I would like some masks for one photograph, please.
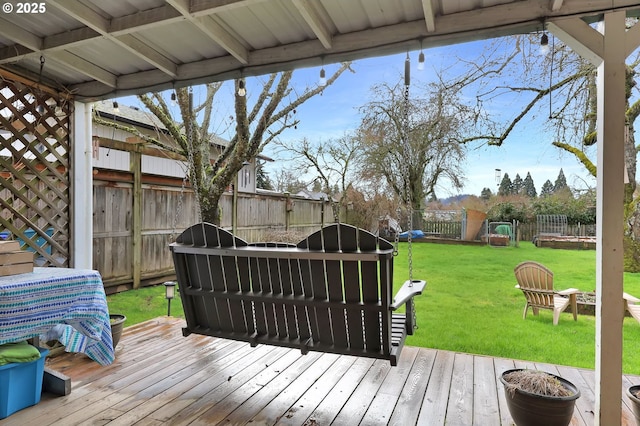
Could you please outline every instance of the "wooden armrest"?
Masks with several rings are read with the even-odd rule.
[[[390,307],[391,310],[396,310],[406,303],[409,300],[415,296],[422,294],[423,291],[426,286],[426,281],[422,280],[415,280],[409,281],[407,280],[396,294]]]
[[[623,298],[629,302],[636,303],[640,302],[640,299],[636,298],[636,297],[629,294],[625,292],[624,294],[623,292]]]
[[[571,288],[560,291],[558,291],[557,294],[565,296],[570,296],[568,295],[576,294],[580,292],[580,290],[574,288]]]

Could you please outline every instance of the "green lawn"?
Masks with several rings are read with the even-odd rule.
[[[407,340],[409,345],[437,348],[479,354],[591,368],[595,368],[595,317],[582,315],[574,322],[571,313],[562,313],[557,327],[552,325],[552,311],[542,310],[537,318],[529,311],[526,320],[521,319],[525,300],[521,291],[514,288],[516,284],[513,269],[520,261],[531,260],[541,262],[554,272],[554,280],[557,290],[572,287],[591,292],[595,289],[595,251],[561,250],[536,247],[525,241],[519,248],[511,247],[468,246],[413,243],[413,278],[427,280],[427,290],[416,302],[419,329]],[[630,318],[624,318],[624,372],[640,375],[640,324]],[[395,283],[398,287],[408,277],[407,244],[400,246],[400,253],[395,263]],[[625,291],[640,296],[640,274],[625,274]]]
[[[554,272],[556,289],[574,287],[584,291],[593,291],[595,287],[595,251],[578,251],[538,248],[525,241],[519,248],[511,247],[470,246],[413,243],[413,278],[427,280],[427,290],[416,301],[418,326],[415,335],[409,337],[407,344],[463,352],[591,368],[595,367],[595,317],[581,315],[575,323],[571,314],[563,313],[557,326],[552,326],[552,311],[541,311],[538,317],[529,312],[526,320],[522,319],[524,296],[516,289],[513,269],[520,261],[533,260],[541,262]],[[108,302],[111,313],[123,313],[128,317],[125,326],[167,314],[167,303],[162,285],[109,296]],[[627,317],[624,323],[624,372],[632,374],[640,374],[640,324]],[[408,278],[407,245],[401,242],[400,252],[395,262],[395,284],[398,288]],[[640,297],[640,274],[625,274],[625,291]],[[172,316],[184,317],[180,299],[174,299],[171,308]]]

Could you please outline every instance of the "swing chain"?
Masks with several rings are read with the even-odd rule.
[[[170,241],[175,243],[175,235],[177,227],[178,218],[181,212],[183,204],[184,191],[185,191],[188,173],[188,167],[183,178],[177,205],[176,212],[173,223],[172,231],[170,235]]]
[[[174,241],[177,226],[178,218],[182,210],[184,194],[188,178],[191,182],[191,186],[195,195],[196,206],[196,210],[198,214],[198,221],[200,221],[200,212],[197,185],[196,179],[189,179],[189,175],[196,175],[191,171],[195,169],[193,150],[193,127],[192,123],[193,117],[191,117],[186,125],[185,130],[187,141],[187,167],[182,182],[175,215],[170,240]],[[193,94],[191,86],[189,89],[189,111],[191,115],[193,110],[192,99]]]
[[[402,134],[403,146],[403,159],[402,170],[404,189],[405,206],[408,214],[407,250],[409,278],[410,286],[413,281],[412,248],[413,215],[412,204],[412,196],[410,188],[410,175],[409,162],[412,157],[409,134],[409,106],[410,68],[410,60],[407,52],[405,63],[405,79]]]
[[[399,251],[399,235],[400,233],[398,227],[399,227],[401,211],[399,207],[396,210],[396,216],[398,219],[398,223],[396,227],[395,226],[394,236],[393,251],[393,255],[394,257],[398,255]]]

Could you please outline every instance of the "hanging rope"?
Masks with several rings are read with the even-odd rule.
[[[409,278],[410,286],[413,281],[412,254],[413,207],[412,204],[412,194],[410,188],[410,172],[409,163],[412,159],[412,155],[409,134],[409,110],[410,62],[409,54],[407,53],[405,63],[404,86],[404,98],[402,124],[401,134],[403,150],[402,161],[402,175],[405,195],[404,193],[405,204],[408,216],[407,249]]]

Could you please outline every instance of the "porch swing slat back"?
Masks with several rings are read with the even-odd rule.
[[[184,336],[194,333],[249,342],[252,346],[263,344],[299,348],[304,354],[310,351],[327,352],[385,359],[395,366],[407,334],[412,334],[415,327],[413,297],[421,293],[427,284],[423,281],[406,282],[394,301],[392,296],[394,247],[388,242],[366,231],[344,224],[329,225],[311,235],[296,245],[283,243],[249,243],[212,224],[200,223],[185,230],[171,246],[179,289],[187,324],[183,331]],[[406,304],[405,313],[392,312]]]

